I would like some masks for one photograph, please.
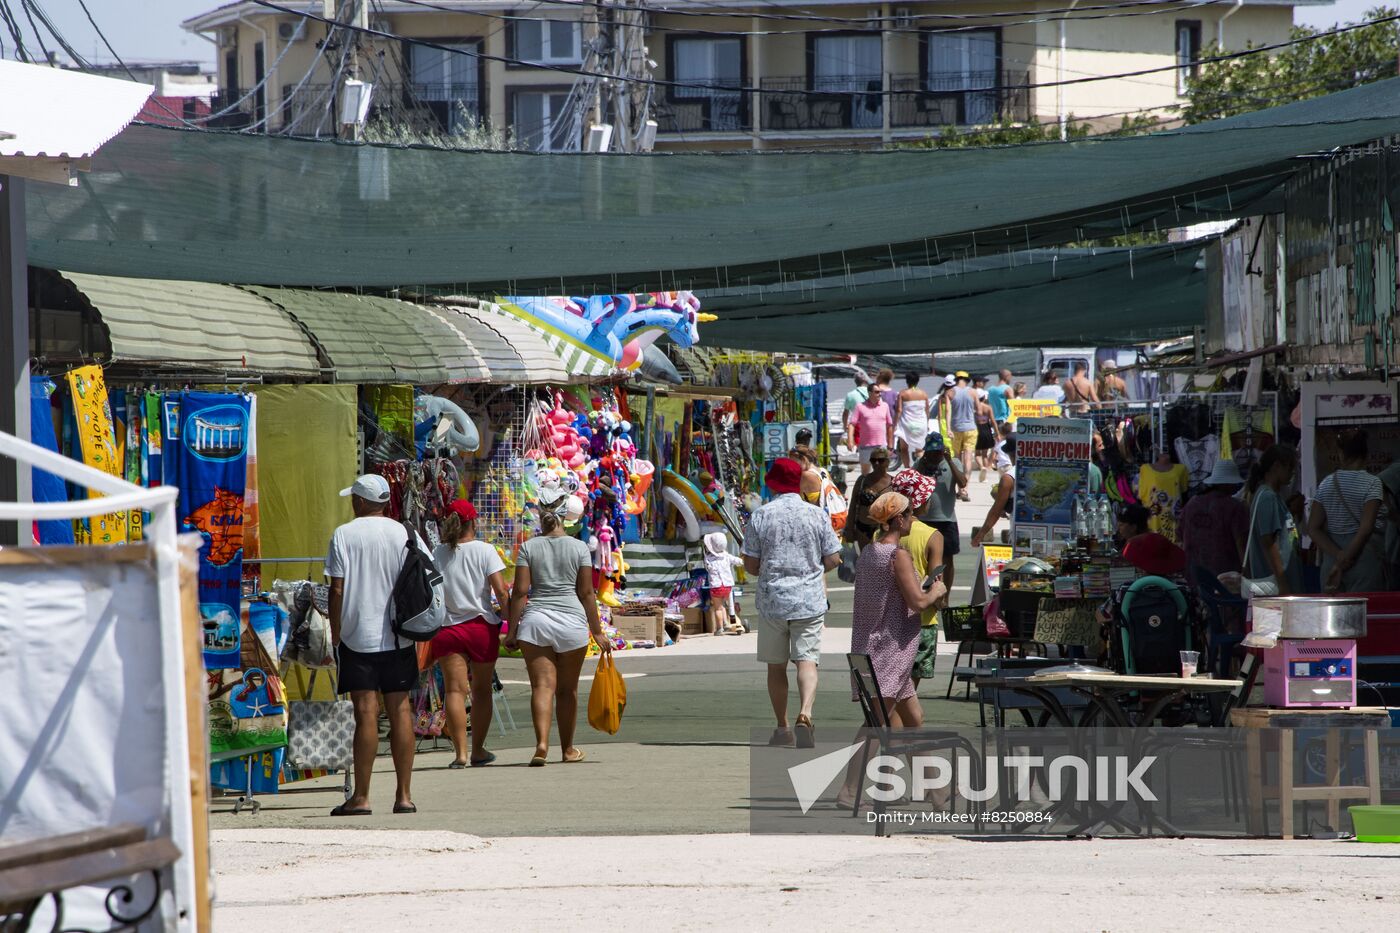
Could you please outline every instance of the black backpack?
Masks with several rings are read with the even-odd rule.
[[[405,557],[392,592],[394,615],[391,631],[398,637],[417,642],[429,641],[446,624],[447,618],[442,575],[429,556],[418,547],[416,533],[409,529]]]

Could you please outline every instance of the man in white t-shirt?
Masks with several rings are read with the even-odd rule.
[[[355,518],[334,531],[325,567],[330,584],[329,608],[332,639],[337,648],[339,692],[351,694],[356,724],[353,746],[354,788],[350,798],[330,812],[336,816],[370,815],[368,793],[378,746],[379,696],[382,692],[390,726],[390,743],[397,779],[394,813],[416,812],[409,793],[415,742],[409,692],[418,680],[417,654],[412,642],[393,635],[393,590],[405,556],[408,532],[404,525],[385,516],[390,498],[390,488],[383,476],[363,475],[339,495],[350,497]]]

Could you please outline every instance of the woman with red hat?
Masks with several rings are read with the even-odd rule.
[[[442,575],[449,624],[440,629],[429,644],[429,657],[441,667],[445,681],[447,730],[456,754],[451,769],[488,765],[497,757],[483,747],[493,716],[492,687],[500,643],[501,618],[492,603],[492,595],[503,610],[508,604],[508,593],[503,575],[505,564],[493,546],[476,538],[477,511],[471,502],[459,499],[452,502],[440,528],[443,541],[434,551],[434,561]],[[471,748],[468,757],[466,695],[470,690]]]

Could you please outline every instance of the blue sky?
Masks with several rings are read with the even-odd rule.
[[[215,53],[211,44],[182,30],[179,25],[182,20],[220,5],[227,0],[86,0],[98,24],[121,56],[133,60],[198,60],[212,65]],[[111,56],[104,50],[76,0],[40,0],[41,5],[73,46],[85,56],[97,61],[110,61]],[[1302,25],[1325,26],[1336,22],[1360,20],[1369,8],[1382,4],[1377,0],[1340,0],[1332,6],[1297,7],[1294,20]],[[7,46],[6,57],[12,52]]]

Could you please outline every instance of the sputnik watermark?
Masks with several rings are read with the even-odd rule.
[[[1053,803],[1065,801],[1116,803],[1133,801],[1154,802],[1159,800],[1144,780],[1158,757],[1146,755],[1133,760],[1124,755],[1011,755],[974,760],[966,755],[919,754],[907,757],[885,754],[871,756],[864,766],[865,797],[884,804],[909,798],[913,802],[930,801],[932,792],[953,791],[963,800],[978,803],[1003,798],[1002,772],[1011,772],[1005,788],[1016,802],[1032,801],[1032,786],[1044,787],[1043,800]],[[845,770],[866,743],[858,742],[788,769],[788,775],[803,815],[807,813],[841,772]]]

